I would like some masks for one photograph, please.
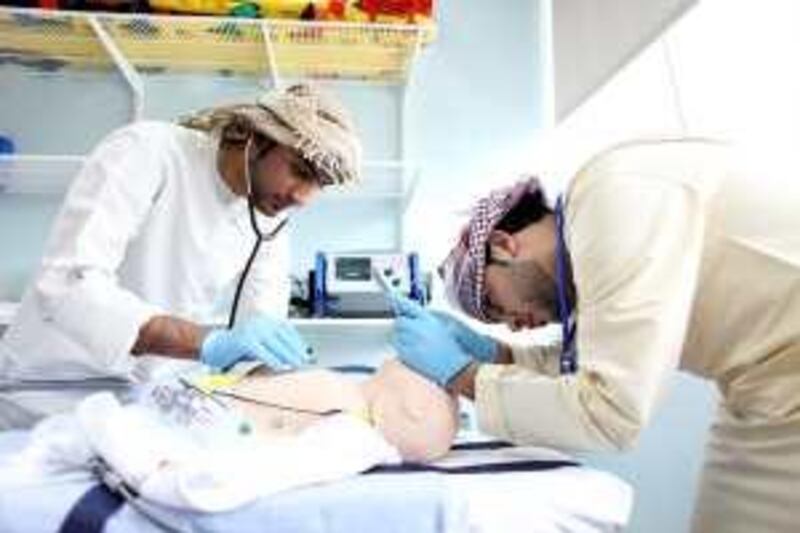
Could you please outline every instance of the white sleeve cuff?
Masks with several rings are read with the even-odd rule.
[[[475,379],[475,407],[478,425],[481,431],[504,439],[513,440],[510,430],[505,423],[499,386],[500,378],[503,369],[501,365],[484,364],[479,366]]]
[[[529,346],[515,345],[510,346],[512,357],[514,363],[534,371],[538,373],[550,376],[556,376],[560,374],[559,361],[559,357],[561,350],[561,344],[558,343],[550,345],[533,345]]]
[[[138,337],[140,328],[155,315],[164,314],[158,307],[143,301],[134,294],[119,287],[114,281],[99,273],[87,271],[79,272],[72,271],[66,275],[74,279],[66,284],[67,288],[60,296],[48,297],[42,290],[44,303],[49,305],[43,305],[45,320],[52,321],[69,336],[84,346],[92,355],[101,372],[119,370],[129,363],[130,352]]]

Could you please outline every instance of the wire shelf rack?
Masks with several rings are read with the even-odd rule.
[[[0,195],[63,195],[85,160],[85,156],[75,155],[37,155],[29,154],[7,155],[0,155]],[[396,161],[370,160],[364,162],[364,178],[360,183],[345,187],[326,190],[322,198],[324,204],[341,201],[391,199],[407,202],[413,193],[418,179],[418,170],[413,164]]]
[[[84,157],[75,155],[12,155],[2,154],[0,158],[0,195],[23,194],[28,195],[32,194],[61,195],[65,193],[72,178],[76,175],[84,161]]]
[[[402,82],[407,76],[418,51],[433,40],[435,32],[434,24],[389,24],[210,17],[61,11],[0,7],[0,61],[21,64],[48,71],[69,67],[84,69],[113,69],[115,62],[100,34],[106,34],[129,63],[140,72],[179,71],[215,72],[223,75],[268,74],[278,69],[281,76],[294,77]]]

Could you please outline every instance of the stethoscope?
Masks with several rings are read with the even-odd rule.
[[[250,254],[245,264],[245,267],[237,283],[228,319],[227,328],[230,329],[234,326],[240,299],[244,284],[262,243],[273,240],[289,221],[288,217],[284,218],[276,227],[266,234],[260,228],[256,217],[255,196],[253,189],[251,173],[251,167],[253,163],[250,157],[250,151],[252,143],[252,135],[248,140],[243,151],[245,176],[248,208],[250,224],[255,237],[255,241]]]
[[[575,342],[575,337],[577,324],[568,298],[568,279],[567,250],[564,237],[564,218],[563,197],[559,195],[555,207],[556,231],[556,279],[558,303],[558,311],[562,334],[562,346],[559,358],[559,369],[561,374],[574,374],[577,370],[577,348]]]

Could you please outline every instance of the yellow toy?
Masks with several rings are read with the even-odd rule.
[[[179,13],[270,18],[314,19],[314,3],[307,0],[150,0],[150,7],[157,11]]]
[[[332,20],[362,22],[395,23],[423,23],[430,22],[432,18],[432,0],[240,0],[148,0],[152,9],[165,12],[250,17],[255,18],[284,18],[302,20]]]

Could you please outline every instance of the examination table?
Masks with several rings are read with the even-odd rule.
[[[232,512],[208,514],[175,511],[133,498],[125,500],[89,473],[73,473],[41,480],[15,480],[16,488],[0,492],[0,531],[7,533],[63,532],[67,533],[177,531],[279,533],[390,532],[573,532],[578,533],[622,531],[631,513],[633,497],[632,488],[616,476],[574,463],[569,457],[545,449],[512,447],[503,443],[462,439],[444,459],[431,464],[412,464],[377,467],[370,472],[338,481],[291,490],[263,499]],[[28,435],[25,431],[0,432],[0,460],[24,446]]]

